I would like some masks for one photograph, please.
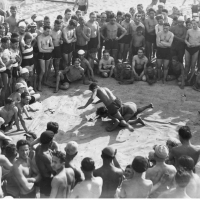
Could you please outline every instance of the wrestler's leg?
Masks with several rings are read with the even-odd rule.
[[[161,78],[161,77],[162,73],[161,75],[162,69],[161,71],[162,63],[162,59],[157,59],[157,66],[158,78],[158,82]]]
[[[137,109],[137,110],[133,117],[135,117],[139,114],[146,110],[146,109],[153,108],[153,104],[152,103],[148,105]]]
[[[163,73],[164,71],[163,75],[164,73],[163,79],[163,83],[165,83],[168,73],[168,70],[169,60],[164,60],[163,63]]]

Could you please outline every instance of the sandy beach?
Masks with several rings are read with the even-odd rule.
[[[175,82],[170,82],[165,85],[159,82],[152,86],[147,85],[145,82],[134,83],[133,85],[119,85],[115,79],[105,79],[96,77],[100,86],[105,86],[111,89],[115,95],[122,99],[123,103],[133,101],[140,107],[152,103],[154,104],[154,109],[147,110],[141,116],[147,126],[134,126],[135,132],[130,132],[126,129],[118,129],[112,132],[106,132],[105,129],[109,122],[99,120],[94,122],[89,122],[88,119],[95,115],[95,110],[103,104],[91,105],[85,110],[77,110],[78,107],[84,105],[90,96],[90,92],[87,87],[80,82],[74,83],[70,85],[70,89],[66,91],[60,91],[55,95],[52,88],[44,87],[42,94],[42,103],[36,103],[34,107],[40,107],[40,110],[35,113],[29,113],[35,118],[32,120],[26,120],[29,129],[33,131],[39,136],[46,128],[47,122],[52,121],[59,122],[60,128],[59,132],[54,139],[59,143],[61,151],[63,150],[67,142],[73,140],[78,142],[79,146],[79,152],[76,159],[78,164],[85,157],[92,157],[95,161],[97,167],[102,164],[101,155],[101,151],[105,146],[110,145],[118,149],[117,158],[122,167],[124,167],[132,162],[134,156],[139,155],[147,156],[149,152],[155,144],[164,144],[168,138],[177,138],[177,129],[182,125],[186,124],[190,126],[193,133],[192,143],[197,145],[200,144],[200,117],[198,110],[200,107],[200,93],[195,91],[191,88],[186,86],[184,90],[180,89]],[[54,3],[47,1],[29,1],[27,5],[23,5],[20,9],[20,15],[27,20],[33,14],[44,16],[48,15],[53,21],[57,15],[64,14],[65,8],[72,8],[72,4],[58,3]],[[145,7],[150,3],[150,0],[145,0],[141,2],[130,0],[103,0],[99,1],[95,0],[89,0],[90,3],[89,12],[96,10],[100,12],[107,10],[128,12],[130,7],[135,6],[139,3],[143,3]],[[7,133],[16,141],[23,138],[24,131],[17,134],[14,129]],[[170,0],[166,5],[170,8],[175,5],[179,7],[183,0],[178,0],[174,1]],[[10,4],[19,5],[20,1],[10,0]],[[186,102],[181,100],[182,94],[186,94]],[[52,113],[47,109],[52,109],[56,112]],[[197,167],[200,174],[200,162]],[[192,1],[188,1],[190,4]]]

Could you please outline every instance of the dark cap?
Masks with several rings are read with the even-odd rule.
[[[142,173],[146,171],[148,168],[149,164],[147,159],[141,156],[136,156],[133,161],[132,163],[132,167],[134,170],[135,171],[138,173]]]
[[[115,158],[116,153],[114,148],[109,146],[105,148],[102,150],[102,153],[108,156],[113,158],[114,156]]]
[[[42,133],[40,137],[40,140],[41,144],[49,144],[52,140],[54,136],[54,133],[51,131],[46,131]]]

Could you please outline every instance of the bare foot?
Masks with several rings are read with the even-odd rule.
[[[131,125],[127,123],[127,127],[129,130],[129,131],[133,132],[134,130],[134,129]]]
[[[138,120],[138,124],[139,123],[144,126],[145,126],[145,124],[143,120],[139,117],[137,120]]]
[[[154,108],[153,104],[152,103],[148,106],[151,108]]]

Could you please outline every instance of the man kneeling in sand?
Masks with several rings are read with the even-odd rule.
[[[87,82],[86,79],[84,72],[84,70],[81,66],[81,60],[78,58],[76,58],[74,62],[74,65],[68,66],[64,70],[60,71],[59,72],[56,79],[56,88],[54,92],[55,93],[57,93],[59,89],[59,88],[63,90],[67,90],[69,87],[69,83],[71,83],[78,80],[82,79],[83,80],[83,84],[87,85],[91,83],[89,82]]]
[[[141,118],[136,116],[145,110],[149,108],[153,108],[153,104],[152,103],[146,106],[139,108],[137,108],[137,105],[135,103],[131,102],[126,102],[125,104],[124,102],[119,110],[120,114],[121,114],[125,121],[132,125],[135,124],[139,123],[143,125],[145,125],[145,124]],[[106,107],[99,107],[96,112],[97,118],[104,118],[108,117],[108,118],[112,119],[113,117],[109,115],[108,111]],[[120,122],[119,126],[123,126]],[[109,129],[112,129],[112,127],[109,127]]]
[[[95,83],[91,83],[89,86],[89,90],[92,91],[92,94],[90,98],[85,105],[78,108],[79,109],[84,109],[88,106],[94,101],[95,97],[98,97],[100,100],[94,104],[101,103],[102,101],[108,110],[109,115],[113,117],[113,121],[114,123],[112,128],[108,127],[106,129],[107,131],[111,131],[113,130],[120,124],[125,127],[126,127],[131,131],[133,132],[134,130],[132,126],[128,123],[125,120],[120,113],[119,110],[121,108],[122,104],[121,100],[115,96],[114,95],[108,88],[99,86]]]

